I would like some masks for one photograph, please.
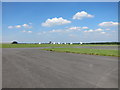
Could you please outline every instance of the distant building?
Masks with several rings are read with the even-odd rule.
[[[69,44],[74,44],[72,42]]]
[[[84,43],[80,42],[81,45]]]
[[[49,41],[49,44],[52,44],[52,41]]]
[[[10,44],[18,44],[18,42],[16,41],[14,41]]]
[[[54,41],[52,44],[56,44]]]
[[[41,44],[41,42],[38,43]]]
[[[58,44],[61,44],[59,41]]]

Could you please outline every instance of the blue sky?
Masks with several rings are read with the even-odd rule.
[[[3,2],[2,6],[3,12],[2,10],[3,19],[3,23],[2,21],[3,27],[3,42],[10,42],[14,40],[16,40],[19,42],[47,42],[51,41],[56,42],[92,42],[117,41],[118,39],[118,32],[117,28],[118,22],[118,11],[117,2],[101,2],[103,3],[97,2],[70,2],[55,2],[27,2]]]

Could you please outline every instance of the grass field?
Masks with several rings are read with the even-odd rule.
[[[37,47],[66,47],[79,46],[118,46],[116,45],[73,45],[65,44],[67,45],[63,44],[0,44],[0,47],[3,48],[24,48]]]
[[[95,55],[108,56],[117,56],[117,57],[120,56],[120,55],[118,55],[118,50],[107,50],[97,49],[93,49],[79,48],[48,48],[46,49],[41,49],[44,50],[51,51],[62,52],[71,53],[84,54]]]
[[[72,45],[67,45],[59,44],[61,45],[57,44],[2,44],[2,48],[24,48],[37,47],[59,47],[70,46],[74,46]],[[76,46],[78,46],[77,44]]]
[[[63,44],[0,44],[0,47],[3,48],[25,48],[40,47],[50,47],[46,49],[42,49],[44,50],[53,51],[61,52],[72,53],[83,54],[96,55],[109,56],[120,56],[120,55],[118,55],[118,50],[109,50],[97,49],[83,48],[74,48],[78,46],[79,46],[83,47],[81,46],[119,46],[117,45],[73,45],[65,44],[67,45]],[[57,48],[57,47],[61,47],[62,48]]]

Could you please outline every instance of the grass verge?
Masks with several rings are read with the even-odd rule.
[[[46,48],[48,49],[43,49],[41,50],[53,51],[60,52],[73,53],[82,54],[95,55],[108,56],[113,56],[120,57],[119,53],[118,55],[118,50],[108,50],[98,49],[94,49],[80,48]],[[119,52],[120,52],[120,51],[119,50]]]
[[[75,47],[80,46],[82,46],[80,47],[85,46],[118,46],[116,45],[73,45],[65,44],[67,45],[63,44],[0,44],[0,49],[1,47],[4,48],[24,48],[37,47],[68,47],[77,46]]]

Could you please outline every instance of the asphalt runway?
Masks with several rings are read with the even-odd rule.
[[[118,57],[104,56],[84,55],[79,54],[65,53],[61,53],[41,50],[32,48],[27,49],[27,48],[22,49],[12,48],[3,48],[2,53],[2,87],[5,88],[117,88],[118,86]]]

